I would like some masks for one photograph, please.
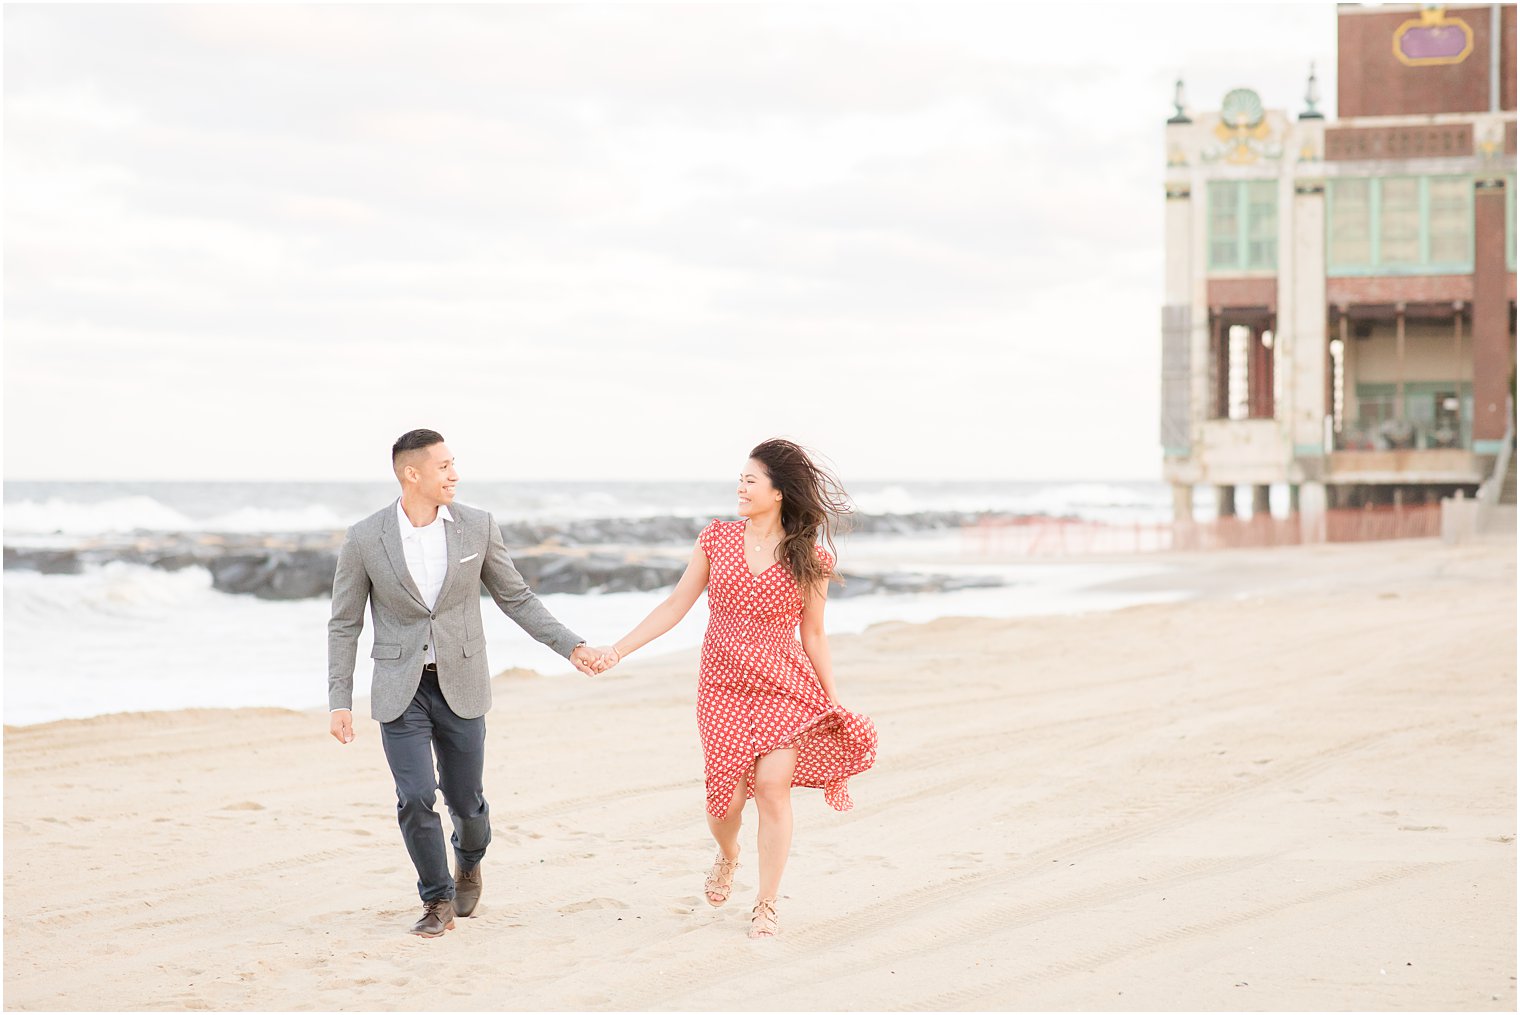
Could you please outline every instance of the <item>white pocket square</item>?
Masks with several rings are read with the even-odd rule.
[[[478,557],[480,555],[478,553],[474,553],[462,559],[458,563],[465,563]]]

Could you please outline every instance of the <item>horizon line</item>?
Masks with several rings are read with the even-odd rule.
[[[348,478],[334,478],[250,477],[244,478],[132,477],[60,477],[50,478],[28,477],[2,477],[0,483],[300,483],[316,484],[395,483],[394,477]],[[922,478],[896,477],[862,477],[850,480],[851,483],[1049,483],[1118,482],[1166,482],[1162,476],[1087,476],[1066,477],[1052,476],[1024,478],[1012,477],[944,477]],[[477,483],[501,484],[506,483],[663,483],[702,484],[719,482],[710,477],[690,478],[585,477],[579,478],[528,477],[476,478],[461,480],[462,484]]]

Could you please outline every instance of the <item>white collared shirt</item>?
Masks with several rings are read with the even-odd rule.
[[[406,514],[398,497],[396,505],[400,535],[408,570],[429,609],[433,609],[447,572],[447,544],[443,522],[453,520],[447,506],[440,506],[433,522],[423,527],[415,527]],[[436,663],[435,648],[430,636],[425,653],[425,663]]]

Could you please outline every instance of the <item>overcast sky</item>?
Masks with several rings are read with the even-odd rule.
[[[413,426],[442,430],[469,478],[703,478],[734,473],[753,442],[783,433],[823,450],[848,478],[1150,478],[1157,477],[1164,125],[1179,72],[1195,109],[1215,108],[1230,87],[1255,87],[1268,107],[1300,111],[1308,62],[1318,61],[1325,112],[1334,115],[1335,5],[996,6],[937,4],[881,6],[6,6],[4,10],[5,476],[11,478],[357,479],[382,477],[390,440]]]

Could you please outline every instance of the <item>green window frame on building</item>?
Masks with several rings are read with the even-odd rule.
[[[1211,181],[1208,185],[1208,263],[1210,271],[1248,271],[1275,270],[1277,263],[1277,180]]]
[[[1326,188],[1327,272],[1330,276],[1464,274],[1472,271],[1474,262],[1473,179],[1469,176],[1405,176],[1332,179]]]

